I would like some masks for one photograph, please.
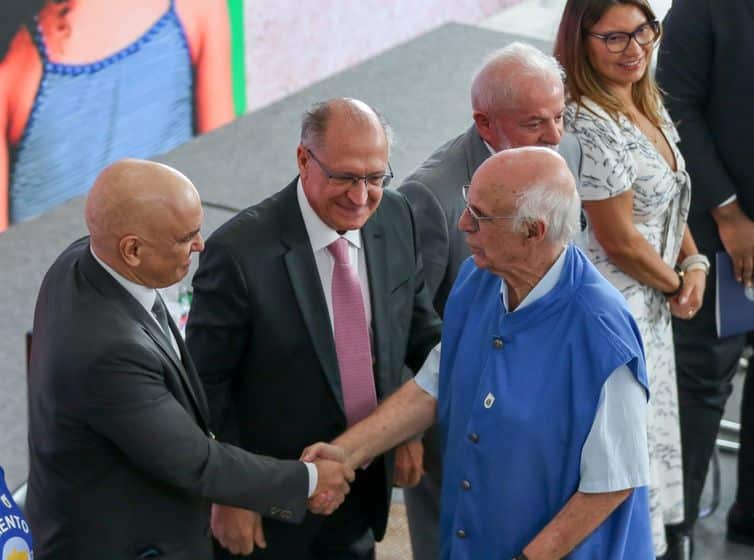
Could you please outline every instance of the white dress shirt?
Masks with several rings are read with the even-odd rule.
[[[582,448],[579,491],[586,493],[597,493],[617,491],[650,484],[646,426],[647,402],[644,389],[627,366],[622,365],[612,372],[602,387],[597,411],[589,434]],[[435,398],[438,397],[441,343],[432,349],[415,379],[420,388]],[[557,284],[565,262],[566,251],[564,250],[549,270],[520,303],[516,310],[524,308],[549,293]],[[501,294],[504,310],[508,312],[508,292],[505,281],[501,278]]]
[[[360,282],[367,323],[371,338],[371,308],[368,275],[360,230],[349,230],[342,235],[325,224],[311,207],[304,193],[302,184],[299,178],[297,189],[297,196],[306,231],[311,245],[330,317],[330,322],[334,332],[332,297],[332,280],[335,261],[327,246],[342,237],[348,241],[348,250],[350,264],[357,263],[356,267]]]

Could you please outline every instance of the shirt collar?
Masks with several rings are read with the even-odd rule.
[[[297,184],[297,198],[307,234],[309,238],[312,249],[315,253],[325,248],[340,237],[346,238],[350,244],[360,249],[361,247],[361,241],[360,230],[350,230],[341,235],[324,223],[311,206],[303,191],[303,187],[300,177]]]
[[[136,283],[124,277],[113,269],[97,256],[90,244],[90,252],[94,258],[103,268],[107,272],[133,297],[150,313],[154,304],[157,294],[157,290]]]
[[[560,255],[541,279],[520,303],[516,310],[519,310],[533,303],[548,294],[556,285],[560,277],[564,265],[567,252],[565,247]],[[502,302],[506,312],[508,312],[508,292],[505,280],[501,278],[501,286],[500,290]]]

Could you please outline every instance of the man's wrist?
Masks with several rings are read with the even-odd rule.
[[[739,219],[744,215],[736,199],[726,204],[711,209],[711,213],[717,224],[725,223]]]

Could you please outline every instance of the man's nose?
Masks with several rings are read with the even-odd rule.
[[[202,252],[204,249],[205,244],[202,236],[201,233],[199,233],[193,245],[192,250],[194,252]]]
[[[458,230],[467,233],[474,232],[475,230],[473,219],[470,215],[466,207],[462,212],[458,220],[457,226]]]
[[[546,121],[540,140],[540,143],[548,145],[557,146],[560,142],[563,133],[562,122],[558,122],[553,119]]]
[[[356,184],[351,186],[347,192],[347,196],[352,203],[361,206],[367,203],[368,195],[368,188],[365,178],[359,178]]]

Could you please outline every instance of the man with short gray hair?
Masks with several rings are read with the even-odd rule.
[[[366,419],[332,442],[344,449],[351,466],[363,464],[373,455],[438,421],[444,452],[440,534],[442,560],[491,558],[541,560],[567,557],[573,560],[654,560],[647,502],[649,473],[646,433],[647,377],[639,332],[624,299],[568,239],[578,227],[580,205],[573,179],[563,159],[551,150],[531,147],[503,151],[483,163],[463,190],[465,205],[457,226],[463,231],[472,256],[462,266],[446,306],[442,343],[433,350],[417,376],[406,384]],[[325,457],[328,451],[316,445],[306,450],[302,458]]]
[[[402,183],[400,190],[413,205],[419,231],[426,280],[436,309],[442,316],[447,298],[461,264],[470,253],[456,225],[464,207],[459,186],[470,182],[471,177],[478,167],[494,153],[511,148],[527,146],[543,146],[558,150],[565,159],[573,175],[578,179],[581,165],[581,148],[576,138],[563,132],[563,114],[565,107],[562,69],[555,59],[530,45],[517,42],[489,54],[472,80],[471,102],[474,124],[465,132],[442,146]],[[405,492],[413,552],[416,560],[436,560],[438,553],[437,540],[441,471],[437,435],[433,427],[424,437],[424,467],[426,472],[416,488],[407,488]],[[414,455],[421,455],[421,444],[417,441],[413,447]],[[402,482],[415,484],[418,476]],[[399,464],[403,462],[403,451],[397,458]],[[421,473],[421,464],[413,471]]]

